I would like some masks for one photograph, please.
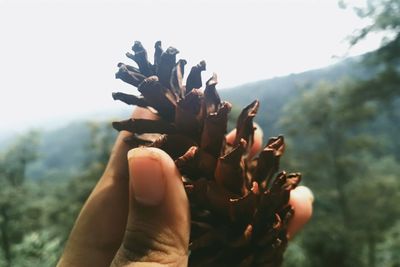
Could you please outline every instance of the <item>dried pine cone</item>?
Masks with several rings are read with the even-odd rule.
[[[190,201],[191,215],[191,226],[189,266],[280,266],[287,243],[287,225],[294,212],[293,208],[288,204],[290,191],[296,187],[302,178],[299,173],[288,174],[283,171],[277,174],[279,167],[279,160],[285,149],[283,136],[270,138],[266,146],[256,158],[249,158],[249,151],[252,146],[255,128],[253,122],[260,103],[256,100],[243,109],[237,121],[236,130],[236,138],[233,143],[227,143],[225,136],[231,104],[221,100],[216,90],[217,78],[215,74],[206,83],[204,91],[200,89],[202,85],[201,73],[206,67],[204,60],[192,68],[184,86],[183,81],[185,60],[176,61],[177,49],[170,47],[164,52],[159,41],[155,44],[154,65],[148,61],[147,53],[140,42],[136,42],[132,48],[135,53],[126,55],[137,63],[137,68],[119,62],[116,77],[138,88],[141,97],[118,92],[113,94],[113,98],[129,104],[147,108],[159,116],[159,120],[131,119],[113,123],[114,129],[131,131],[134,135],[126,141],[133,146],[145,145],[159,148],[165,151],[172,157],[181,173],[183,182]],[[161,134],[152,141],[148,134]]]

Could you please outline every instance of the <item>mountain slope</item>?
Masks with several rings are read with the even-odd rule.
[[[372,70],[367,70],[363,68],[358,64],[359,58],[345,60],[338,64],[326,68],[309,71],[297,74],[250,83],[224,90],[220,90],[221,98],[229,101],[234,105],[233,116],[242,108],[250,103],[255,99],[260,100],[261,104],[256,120],[260,125],[264,131],[266,137],[278,135],[281,131],[278,122],[284,107],[287,103],[293,100],[304,90],[311,88],[321,81],[336,81],[345,76],[350,76],[360,78],[370,77]],[[41,135],[41,143],[39,147],[39,159],[28,167],[27,172],[27,177],[34,179],[38,179],[48,177],[70,177],[76,174],[86,167],[93,153],[89,148],[92,136],[88,121],[96,121],[101,124],[105,124],[106,119],[99,120],[93,117],[80,120],[57,129],[43,131]],[[14,139],[10,137],[0,147],[0,151],[5,149],[9,143]],[[110,114],[109,118],[125,118],[127,114],[122,115]]]
[[[308,71],[301,73],[254,82],[228,89],[220,90],[221,97],[233,104],[235,108],[242,108],[256,99],[260,100],[260,108],[257,117],[257,121],[265,132],[265,136],[274,136],[280,134],[280,128],[277,121],[285,105],[296,97],[304,90],[310,89],[322,81],[327,81],[331,82],[339,80],[347,76],[362,79],[370,76],[375,70],[363,68],[359,63],[361,58],[351,58],[339,63],[326,68]]]

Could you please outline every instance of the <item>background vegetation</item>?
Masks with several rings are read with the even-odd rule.
[[[313,190],[316,196],[314,217],[305,229],[291,244],[286,254],[285,266],[391,266],[400,266],[400,141],[398,137],[400,126],[400,0],[368,1],[367,8],[355,9],[359,16],[371,19],[372,23],[355,34],[350,41],[352,45],[359,42],[370,33],[376,31],[386,33],[381,48],[360,58],[350,59],[332,67],[245,85],[221,92],[224,98],[241,108],[257,97],[263,103],[257,118],[267,137],[284,133],[289,146],[283,162],[285,170],[302,170],[305,184]],[[54,266],[60,254],[71,227],[84,201],[104,169],[112,143],[116,134],[111,128],[109,122],[78,122],[55,131],[47,132],[30,132],[15,139],[1,150],[0,158],[0,266]]]

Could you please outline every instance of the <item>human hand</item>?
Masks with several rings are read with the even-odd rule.
[[[186,266],[188,259],[188,250],[190,227],[189,204],[179,174],[172,159],[163,151],[153,148],[139,148],[129,151],[129,147],[122,141],[130,134],[126,132],[120,132],[111,154],[109,163],[103,175],[89,197],[76,221],[58,266],[162,266],[166,265],[177,266]],[[288,229],[288,234],[290,238],[311,218],[313,197],[310,190],[301,186],[291,192],[290,203],[296,211]],[[262,148],[262,131],[258,129],[255,133],[255,140],[252,150],[253,155]],[[148,118],[153,115],[138,108],[134,114],[133,118]],[[235,136],[233,132],[227,135],[228,141]],[[126,155],[128,154],[129,164]]]

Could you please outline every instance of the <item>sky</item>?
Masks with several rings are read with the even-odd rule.
[[[346,38],[368,22],[360,20],[351,10],[340,9],[336,0],[242,0],[196,1],[184,0],[154,1],[100,0],[94,1],[72,0],[0,0],[0,132],[16,132],[53,123],[59,123],[80,117],[126,109],[124,104],[112,100],[111,93],[115,91],[136,92],[135,88],[115,79],[118,61],[133,64],[124,54],[129,51],[135,40],[140,40],[152,56],[154,41],[161,40],[165,49],[169,46],[175,46],[180,52],[177,57],[186,59],[189,67],[204,59],[207,63],[207,69],[203,77],[204,81],[216,71],[219,81],[218,88],[223,89],[250,82],[300,72],[333,64],[345,58],[376,49],[380,43],[380,36],[373,36],[357,46],[350,49]],[[352,1],[356,4],[363,1]]]

